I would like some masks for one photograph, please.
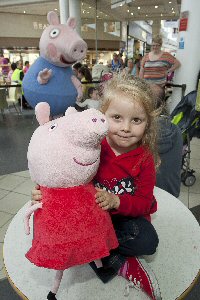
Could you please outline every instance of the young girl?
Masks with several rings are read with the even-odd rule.
[[[156,149],[156,117],[159,113],[154,110],[154,103],[151,90],[147,83],[137,78],[133,79],[114,78],[107,83],[104,92],[102,111],[108,120],[109,128],[109,132],[102,144],[101,158],[99,169],[94,181],[97,188],[96,201],[99,206],[104,210],[110,211],[111,216],[119,243],[119,247],[111,252],[110,256],[102,259],[103,267],[97,269],[93,261],[90,265],[101,280],[105,283],[118,274],[131,281],[129,286],[134,286],[143,290],[153,299],[161,299],[159,288],[155,276],[143,259],[139,259],[137,256],[154,254],[158,245],[158,236],[153,226],[150,221],[150,215],[157,210],[157,202],[153,195],[153,191],[156,177],[155,167],[158,163],[158,157]],[[34,190],[31,197],[35,200],[41,199],[41,194],[38,190]]]

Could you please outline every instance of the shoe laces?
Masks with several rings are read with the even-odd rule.
[[[124,292],[124,296],[127,296],[125,297],[129,296],[130,290],[130,288],[137,288],[135,289],[139,290],[141,289],[140,282],[141,281],[137,281],[136,278],[133,279],[131,274],[128,278],[129,282],[126,284]]]

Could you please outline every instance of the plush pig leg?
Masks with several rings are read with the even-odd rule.
[[[62,270],[58,270],[57,272],[56,270],[56,275],[55,277],[53,286],[51,290],[47,296],[47,299],[50,300],[57,300],[55,296],[58,290],[63,276],[63,272],[65,271]]]
[[[73,75],[71,77],[72,82],[74,85],[78,93],[77,99],[75,100],[79,101],[83,98],[83,94],[81,82]]]
[[[34,211],[35,211],[39,208],[42,208],[42,204],[41,202],[36,204],[35,204],[31,206],[31,203],[30,206],[27,210],[24,217],[24,222],[25,232],[28,236],[30,233],[30,228],[29,221],[30,217]]]

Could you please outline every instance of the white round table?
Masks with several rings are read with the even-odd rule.
[[[190,211],[177,199],[168,193],[156,187],[154,192],[158,202],[158,212],[153,216],[152,221],[158,233],[160,242],[156,254],[145,258],[157,276],[163,300],[168,300],[183,299],[195,282],[199,271],[200,261],[200,228],[198,223]],[[13,286],[22,299],[37,300],[44,300],[53,282],[55,271],[36,267],[25,258],[25,254],[31,245],[32,236],[26,236],[24,232],[23,217],[27,205],[25,205],[16,215],[10,224],[5,236],[4,245],[4,262],[8,277]],[[98,279],[92,269],[87,265],[83,265],[66,270],[57,295],[58,300],[109,300],[113,299],[118,300],[124,299],[124,289],[127,283],[125,279],[118,276],[108,283],[104,284]],[[145,300],[149,299],[145,294],[133,288],[125,299],[136,300]]]

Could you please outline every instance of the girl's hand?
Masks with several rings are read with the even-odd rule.
[[[34,189],[32,190],[31,195],[31,200],[32,198],[31,204],[33,205],[38,203],[38,201],[40,202],[42,198],[42,193],[41,193],[39,185],[36,185]]]
[[[118,196],[112,193],[108,193],[108,192],[98,188],[96,188],[97,192],[95,196],[96,200],[96,203],[104,210],[118,209],[120,204],[120,200]]]

